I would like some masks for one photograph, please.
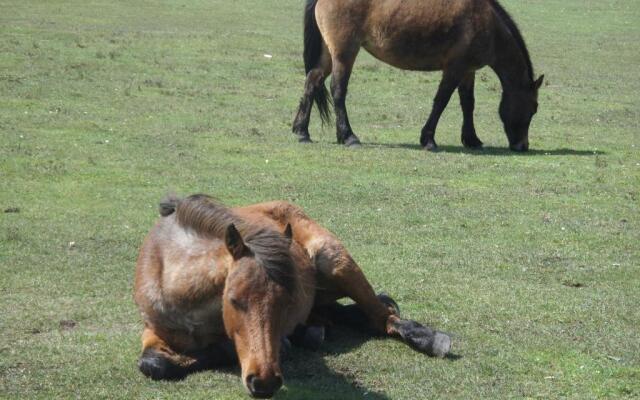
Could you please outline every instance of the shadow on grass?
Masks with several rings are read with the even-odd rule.
[[[378,333],[371,327],[368,317],[357,304],[346,304],[335,303],[313,309],[315,317],[322,321],[326,321],[325,330],[325,340],[321,343],[319,351],[314,352],[298,347],[292,347],[281,361],[283,375],[287,385],[275,394],[274,399],[360,399],[364,396],[369,399],[382,400],[389,399],[386,395],[368,387],[358,379],[368,369],[368,365],[340,365],[336,367],[329,367],[326,362],[327,356],[338,355],[352,351],[370,340],[398,340]],[[227,358],[227,368],[203,368],[209,370],[224,370],[240,374],[235,356]],[[383,292],[377,296],[380,300],[399,311],[397,304]],[[227,346],[220,347],[224,354],[230,355],[235,352],[229,342]],[[444,358],[448,361],[460,360],[462,356],[450,353]],[[300,337],[295,335],[290,336],[292,343],[299,343]],[[411,351],[408,346],[401,351]],[[402,357],[402,353],[398,353],[398,357]]]
[[[294,347],[290,358],[283,363],[283,371],[286,382],[286,389],[276,394],[275,399],[314,399],[318,398],[345,399],[361,399],[366,393],[366,398],[380,400],[389,399],[384,393],[376,392],[374,388],[369,388],[358,379],[359,371],[367,370],[367,365],[353,365],[353,367],[342,367],[339,371],[328,367],[325,361],[325,356],[347,353],[359,347],[365,342],[371,340],[378,340],[385,341],[394,339],[376,335],[371,331],[353,326],[341,326],[333,325],[327,333],[327,339],[318,352],[312,352]],[[448,361],[457,361],[463,357],[450,352],[444,359]],[[405,347],[402,351],[411,352],[411,348]],[[397,355],[402,358],[402,353]]]
[[[577,150],[568,148],[550,149],[531,149],[526,152],[521,153],[512,151],[507,147],[496,147],[486,146],[481,149],[476,150],[467,148],[463,146],[443,145],[439,145],[437,152],[450,153],[460,153],[478,156],[563,156],[567,155],[574,156],[594,156],[607,154],[605,152],[597,150]],[[399,148],[424,151],[421,145],[415,144],[364,143],[363,147],[376,147]]]
[[[285,381],[285,386],[277,392],[273,398],[277,400],[310,399],[362,399],[365,395],[367,399],[382,400],[390,400],[385,394],[367,386],[359,378],[363,371],[368,371],[368,365],[342,366],[338,369],[327,366],[325,358],[328,356],[337,355],[353,351],[369,340],[395,340],[391,338],[374,335],[371,330],[347,326],[340,326],[334,325],[327,332],[327,339],[322,345],[319,351],[315,352],[294,346],[282,363],[282,370]],[[230,365],[206,368],[188,373],[215,373],[219,371],[240,375],[240,369],[236,362]],[[462,356],[450,353],[443,359],[449,361],[458,361]],[[401,351],[413,351],[407,347]],[[397,355],[402,358],[402,353]]]
[[[326,356],[345,353],[351,351],[371,339],[371,335],[355,331],[345,327],[333,327],[326,341],[318,352],[314,352],[298,348],[294,348],[288,359],[282,363],[286,387],[275,395],[274,399],[278,400],[297,399],[361,399],[366,395],[366,399],[385,400],[389,399],[385,394],[368,387],[358,379],[359,371],[368,369],[366,365],[354,365],[353,368],[343,367],[339,370],[329,367],[325,360]]]
[[[368,330],[363,331],[343,326],[332,326],[327,332],[327,339],[316,352],[297,347],[292,347],[281,363],[285,386],[274,395],[273,399],[361,399],[366,395],[366,399],[383,400],[390,400],[387,396],[367,387],[359,381],[360,372],[367,369],[367,366],[354,365],[353,367],[343,367],[338,371],[326,365],[325,356],[345,353],[357,348],[374,336]],[[224,372],[240,376],[241,371],[235,356],[219,358],[221,348],[225,349],[224,353],[229,355],[228,351],[235,352],[229,343],[219,348],[215,347],[216,360],[211,363],[207,357],[202,357],[200,364],[182,375],[166,380],[173,381],[180,381],[194,374]],[[238,379],[238,386],[242,384]],[[250,398],[248,392],[246,398]]]

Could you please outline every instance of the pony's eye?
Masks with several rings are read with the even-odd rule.
[[[245,302],[237,299],[235,298],[231,298],[230,301],[233,307],[238,310],[243,311],[247,311],[248,308]]]

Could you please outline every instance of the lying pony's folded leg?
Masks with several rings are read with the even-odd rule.
[[[143,350],[138,365],[141,372],[146,376],[154,380],[180,380],[186,377],[189,373],[224,366],[237,364],[237,357],[234,346],[228,339],[208,345],[206,348],[186,353],[181,353],[175,350],[151,328],[147,326],[142,333]]]
[[[149,327],[145,327],[142,335],[143,349],[138,364],[140,371],[146,376],[154,380],[179,380],[184,378],[188,373],[190,367],[197,361],[193,358],[189,357],[180,354],[173,350],[166,341],[161,338]]]

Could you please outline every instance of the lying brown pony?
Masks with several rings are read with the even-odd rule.
[[[280,366],[281,342],[295,331],[300,343],[317,343],[322,331],[312,322],[320,319],[315,313],[328,307],[350,308],[336,304],[337,299],[348,297],[354,300],[353,313],[336,313],[344,318],[357,314],[366,315],[371,327],[381,334],[397,337],[419,351],[441,357],[449,352],[451,340],[447,335],[399,317],[396,305],[389,297],[376,295],[360,269],[336,237],[304,214],[300,207],[280,201],[229,209],[205,195],[194,195],[184,199],[170,198],[160,204],[161,218],[148,235],[140,251],[135,278],[135,300],[143,316],[142,353],[138,366],[144,374],[154,379],[178,379],[193,371],[232,362],[237,358],[242,370],[242,381],[253,397],[270,398],[283,384]]]
[[[307,76],[303,96],[293,124],[293,131],[302,143],[311,141],[308,129],[312,103],[316,102],[323,120],[328,120],[328,97],[324,82],[331,73],[331,91],[335,109],[338,144],[357,145],[361,142],[351,129],[345,104],[349,79],[357,55],[361,47],[378,59],[401,69],[421,71],[444,71],[429,118],[422,129],[420,143],[427,150],[436,150],[435,133],[437,124],[454,91],[458,89],[463,116],[461,141],[465,147],[480,148],[483,144],[477,136],[473,120],[475,71],[488,65],[495,71],[501,82],[503,90],[499,111],[511,149],[515,151],[527,151],[529,146],[528,134],[530,122],[538,107],[538,90],[544,81],[542,76],[536,80],[527,48],[518,27],[497,0],[306,0],[304,29],[304,62]]]

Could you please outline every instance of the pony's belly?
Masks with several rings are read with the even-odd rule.
[[[418,53],[399,53],[394,49],[382,49],[372,46],[367,46],[366,44],[362,47],[374,57],[381,61],[400,69],[416,71],[435,71],[442,70],[444,67],[443,62],[436,57],[431,57]]]
[[[364,39],[362,46],[365,50],[380,60],[398,68],[410,70],[435,71],[445,69],[449,63],[463,53],[466,48],[465,43],[460,41],[458,36],[453,32],[426,29],[417,31],[404,29],[400,27],[391,27],[389,33],[386,29],[382,32],[373,32]]]

